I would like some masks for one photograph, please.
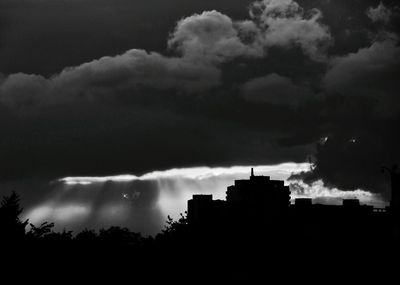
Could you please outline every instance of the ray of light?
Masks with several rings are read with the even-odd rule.
[[[162,171],[156,171],[145,174],[141,176],[131,175],[129,174],[112,176],[96,177],[67,177],[57,180],[58,182],[62,182],[68,185],[90,185],[96,183],[102,183],[110,181],[115,182],[129,182],[137,180],[155,180],[165,178],[183,178],[200,180],[223,175],[242,175],[249,174],[251,167],[253,167],[257,171],[259,175],[272,175],[276,179],[286,179],[290,174],[308,170],[310,166],[309,163],[284,163],[282,164],[265,166],[244,166],[222,167],[218,167],[214,168],[208,167],[178,168]]]
[[[236,179],[247,179],[250,174],[250,167],[254,167],[255,175],[267,175],[274,179],[284,180],[286,184],[290,186],[292,194],[292,200],[296,198],[311,198],[317,203],[340,204],[343,199],[350,198],[359,199],[361,203],[377,206],[385,206],[383,200],[377,195],[361,189],[353,191],[342,191],[338,189],[325,187],[321,180],[309,185],[301,181],[288,180],[291,174],[309,170],[310,166],[308,163],[283,163],[283,164],[264,166],[240,166],[211,168],[211,167],[178,168],[162,171],[152,171],[141,176],[131,175],[122,175],[99,177],[67,177],[51,182],[54,187],[53,196],[26,212],[24,216],[34,222],[53,221],[62,229],[64,227],[69,228],[77,224],[89,228],[98,226],[105,227],[112,225],[136,226],[149,232],[155,233],[161,230],[168,214],[176,220],[187,208],[187,202],[193,194],[213,194],[215,199],[225,199],[227,186],[232,185]]]

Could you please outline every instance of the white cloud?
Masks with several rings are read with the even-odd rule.
[[[232,19],[225,15],[214,10],[193,15],[178,22],[175,30],[168,41],[168,48],[175,49],[181,53],[183,57],[199,62],[209,61],[216,63],[224,62],[240,56],[251,56],[258,57],[263,55],[263,50],[255,45],[247,45],[240,40],[238,29]],[[239,28],[242,33],[247,33],[252,32],[247,29],[248,25],[245,23]]]
[[[256,1],[251,4],[250,10],[250,14],[252,18],[258,19],[265,23],[267,19],[272,18],[282,18],[297,17],[303,14],[303,10],[297,2],[290,0],[263,0],[259,1]]]
[[[179,21],[176,28],[169,41],[169,47],[177,50],[185,57],[200,60],[208,60],[214,62],[224,62],[240,56],[255,57],[260,57],[266,54],[268,48],[275,46],[289,48],[295,46],[299,46],[305,54],[314,60],[325,60],[324,50],[332,41],[332,37],[327,26],[319,22],[322,17],[321,11],[312,8],[308,16],[296,1],[289,0],[265,0],[253,2],[250,8],[250,20],[235,21],[220,12],[212,11],[197,14]]]
[[[327,188],[321,180],[318,180],[309,185],[301,181],[295,181],[290,184],[291,191],[292,201],[297,198],[309,198],[313,199],[315,203],[330,204],[334,204],[341,205],[344,198],[345,199],[358,199],[361,204],[373,205],[376,207],[380,207],[382,208],[386,206],[386,204],[382,199],[379,194],[375,194],[370,192],[359,189],[351,191],[342,191],[336,188]]]
[[[310,164],[306,163],[283,163],[283,164],[264,166],[245,166],[223,167],[212,168],[208,167],[197,167],[191,168],[173,169],[162,171],[156,171],[145,174],[141,176],[137,176],[128,174],[123,175],[96,177],[66,177],[57,181],[70,185],[89,185],[94,183],[115,182],[129,182],[137,180],[144,181],[148,180],[167,179],[173,178],[182,179],[193,179],[198,180],[227,175],[242,175],[247,176],[250,172],[250,168],[253,167],[259,175],[271,175],[278,179],[285,179],[293,173],[295,173],[308,170]]]
[[[263,32],[263,43],[265,47],[278,46],[285,47],[300,46],[304,53],[314,60],[326,60],[325,50],[332,42],[332,37],[328,27],[319,22],[322,17],[321,11],[317,9],[312,9],[307,17],[302,9],[297,2],[290,0],[264,0],[255,2],[251,5],[250,12],[251,18],[259,24]]]

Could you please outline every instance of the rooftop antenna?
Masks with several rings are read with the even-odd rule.
[[[254,170],[255,169],[251,168],[251,177],[254,177]]]

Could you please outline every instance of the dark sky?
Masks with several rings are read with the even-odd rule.
[[[244,0],[143,0],[0,0],[0,180],[5,183],[40,178],[50,179],[75,175],[108,175],[124,173],[142,174],[154,170],[194,166],[222,166],[307,161],[310,155],[316,164],[314,171],[306,175],[308,180],[322,179],[327,185],[345,190],[364,189],[370,192],[387,194],[387,185],[380,171],[381,165],[400,162],[398,126],[400,105],[398,76],[400,70],[399,25],[399,10],[392,1],[313,1],[267,0],[256,2]]]

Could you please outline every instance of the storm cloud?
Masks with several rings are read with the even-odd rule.
[[[397,73],[400,66],[396,7],[376,1],[295,1],[289,0],[233,1],[191,1],[187,9],[180,5],[168,5],[162,1],[151,0],[139,7],[121,0],[110,10],[94,8],[93,23],[84,22],[80,11],[76,15],[76,24],[71,22],[72,8],[80,4],[61,1],[50,6],[49,1],[17,1],[13,3],[3,0],[0,21],[0,180],[8,185],[7,190],[32,180],[53,181],[64,177],[81,176],[106,176],[130,173],[140,176],[151,171],[202,166],[271,165],[287,162],[301,163],[312,159],[315,167],[296,177],[300,189],[315,186],[347,191],[363,191],[389,199],[387,177],[381,175],[379,167],[399,161],[397,130],[400,121]],[[42,26],[29,25],[30,17],[39,17],[39,7],[50,9],[55,14],[47,13]],[[59,206],[83,216],[88,213],[86,203],[71,209],[69,203]],[[45,205],[38,213],[59,213],[50,205]],[[119,199],[124,193],[118,185],[110,183],[109,187],[115,190]],[[81,2],[83,12],[94,5],[91,0]],[[27,15],[23,26],[17,24],[22,11]],[[69,18],[70,27],[56,20]],[[26,36],[33,31],[42,41]],[[68,29],[77,30],[73,37],[68,34]],[[108,7],[100,1],[95,6]],[[54,23],[58,30],[53,29],[48,23]],[[149,4],[160,5],[154,10]],[[157,214],[154,221],[163,220]],[[105,27],[102,21],[111,25]]]
[[[323,78],[323,83],[328,92],[345,94],[349,96],[358,96],[374,98],[378,103],[382,113],[386,115],[390,114],[394,115],[399,113],[398,94],[397,88],[398,82],[396,76],[400,71],[400,50],[398,43],[397,35],[393,34],[386,34],[382,40],[376,40],[368,47],[361,48],[357,52],[332,59],[330,68]]]
[[[83,98],[91,100],[111,92],[126,91],[134,91],[141,87],[158,90],[173,90],[189,93],[196,93],[208,90],[220,84],[220,64],[240,57],[257,58],[266,56],[269,48],[299,46],[306,55],[316,60],[324,57],[323,52],[332,39],[327,27],[319,22],[322,14],[319,10],[312,10],[309,18],[305,17],[303,9],[294,1],[265,1],[253,3],[249,9],[250,20],[242,21],[234,21],[228,16],[214,10],[191,16],[180,20],[168,40],[169,51],[180,54],[176,57],[165,56],[155,52],[133,49],[116,56],[108,56],[74,67],[65,68],[62,72],[47,78],[41,75],[18,73],[5,76],[0,87],[0,102],[9,107],[22,108],[38,104],[62,103]]]
[[[156,53],[148,53],[142,50],[131,50],[121,55],[113,57],[106,57],[75,67],[67,68],[59,74],[47,79],[38,75],[29,75],[20,73],[9,75],[3,82],[0,88],[0,99],[7,106],[17,108],[45,104],[56,104],[76,101],[81,98],[91,99],[112,92],[118,92],[118,90],[132,90],[140,86],[152,88],[157,90],[178,89],[190,92],[202,91],[218,84],[220,72],[212,65],[193,62],[184,58],[168,58]]]
[[[308,89],[307,86],[299,86],[294,83],[289,79],[278,74],[274,73],[267,75],[263,77],[253,79],[245,83],[242,88],[243,88],[244,97],[248,100],[253,101],[261,101],[267,102],[278,105],[281,104],[293,105],[295,106],[299,104],[304,101],[307,97],[312,96],[313,91]]]

